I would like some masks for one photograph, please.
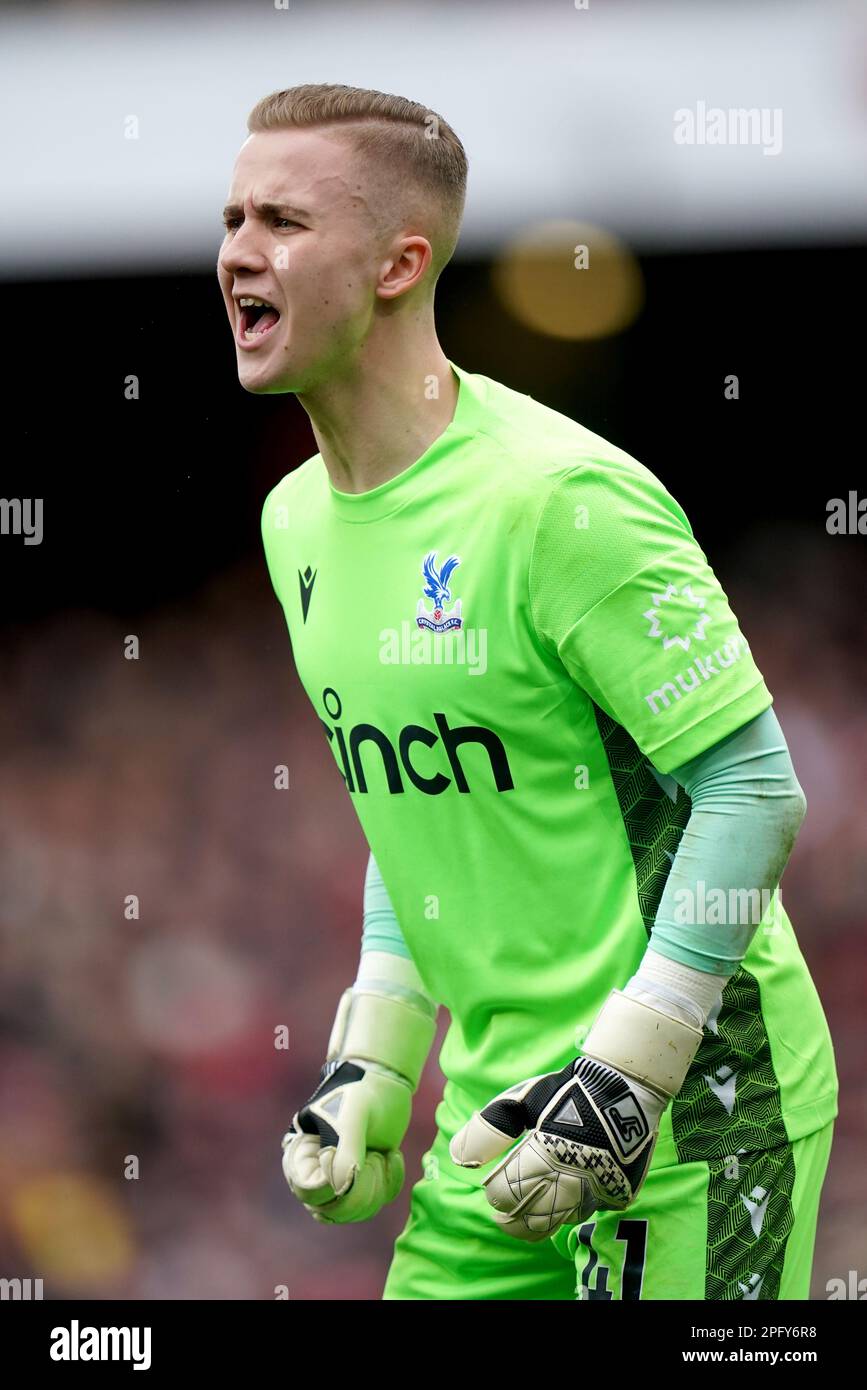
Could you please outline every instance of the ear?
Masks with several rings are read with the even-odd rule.
[[[391,259],[385,262],[376,291],[379,297],[385,299],[395,299],[417,286],[427,273],[432,261],[432,249],[429,241],[422,236],[414,234],[403,238],[398,242]]]

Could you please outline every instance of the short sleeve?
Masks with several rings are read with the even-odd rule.
[[[535,531],[529,570],[530,606],[538,638],[598,706],[625,729],[660,772],[668,772],[706,750],[770,706],[772,699],[724,592],[678,503],[649,470],[636,462],[590,460],[572,467],[551,489],[541,509]]]

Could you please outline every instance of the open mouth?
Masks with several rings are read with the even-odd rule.
[[[253,297],[241,297],[238,301],[240,310],[239,337],[249,342],[260,339],[269,333],[279,321],[280,313],[269,302]]]

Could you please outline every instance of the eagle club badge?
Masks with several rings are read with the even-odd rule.
[[[440,633],[462,627],[461,599],[456,599],[451,609],[447,613],[445,605],[452,599],[448,581],[454,569],[460,563],[459,556],[450,556],[438,570],[436,564],[436,552],[431,552],[425,558],[421,570],[424,581],[423,594],[433,602],[433,610],[427,609],[423,597],[418,601],[416,622],[419,628]]]

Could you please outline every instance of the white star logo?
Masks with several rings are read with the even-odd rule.
[[[664,650],[678,644],[685,652],[689,650],[694,640],[701,641],[705,640],[705,629],[712,619],[702,611],[706,608],[706,601],[695,594],[691,584],[687,583],[679,589],[673,584],[669,583],[663,592],[653,594],[653,605],[643,615],[651,625],[647,635],[653,638],[661,638]],[[667,621],[672,618],[673,614],[664,610],[663,605],[676,603],[677,598],[681,600],[681,609],[684,603],[696,610],[696,619],[694,623],[687,622],[685,632],[672,634],[663,630],[662,620]]]

